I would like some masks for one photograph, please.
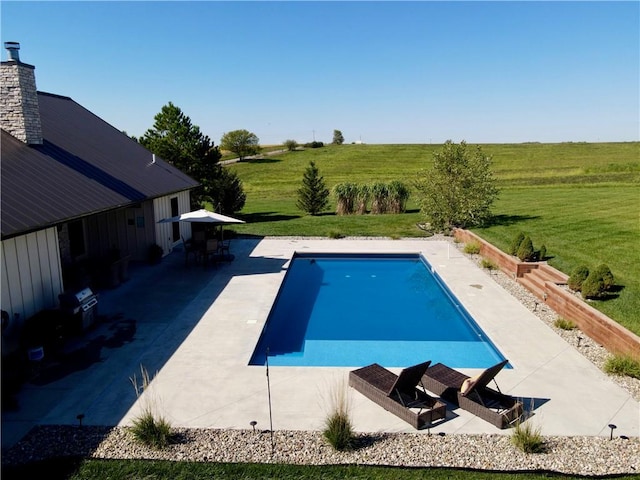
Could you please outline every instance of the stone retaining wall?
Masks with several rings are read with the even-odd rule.
[[[559,280],[553,281],[544,281],[543,301],[560,316],[575,323],[584,333],[613,353],[626,354],[640,361],[640,337],[631,332],[602,313],[589,305],[571,292],[559,285]],[[454,236],[457,240],[464,243],[474,242],[480,244],[480,255],[495,263],[501,270],[517,281],[529,272],[543,265],[545,271],[549,272],[550,276],[559,279],[566,278],[566,275],[545,263],[521,262],[515,257],[507,254],[468,230],[455,229]]]

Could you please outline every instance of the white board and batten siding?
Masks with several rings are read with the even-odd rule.
[[[63,290],[63,281],[60,263],[60,253],[57,229],[54,227],[2,241],[1,246],[2,276],[2,287],[1,308],[9,313],[11,319],[18,313],[22,322],[43,309],[54,308],[58,307],[58,296]]]
[[[180,243],[180,240],[174,242],[172,238],[172,223],[156,223],[160,220],[174,216],[171,209],[171,198],[178,198],[178,214],[186,213],[191,211],[190,204],[190,191],[183,191],[175,194],[157,198],[153,200],[154,220],[156,227],[156,243],[161,246],[165,255],[171,252],[174,246]],[[191,225],[187,222],[179,222],[181,237],[187,238],[191,238]]]

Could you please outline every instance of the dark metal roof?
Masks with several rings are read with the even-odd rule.
[[[69,98],[38,92],[38,99],[44,140],[43,145],[26,145],[3,130],[1,138],[1,231],[3,239],[57,224],[72,219],[132,204],[195,187],[199,183],[159,158],[153,164],[151,152]]]

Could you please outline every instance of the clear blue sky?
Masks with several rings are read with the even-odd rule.
[[[502,142],[621,141],[640,140],[640,2],[619,2],[52,2],[1,2],[2,41],[20,41],[20,60],[36,66],[37,87],[42,91],[68,96],[118,128],[138,137],[153,125],[155,115],[171,100],[218,145],[223,132],[242,128],[254,132],[264,144],[280,143],[287,139],[331,142],[334,128],[341,130],[347,143],[361,139],[365,143],[439,143],[449,139],[474,143]]]

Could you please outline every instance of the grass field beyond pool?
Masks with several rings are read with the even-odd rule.
[[[520,230],[530,236],[536,248],[546,244],[550,264],[569,274],[576,266],[584,264],[592,268],[603,262],[610,267],[621,289],[610,300],[594,302],[594,306],[636,333],[640,335],[640,142],[629,143],[497,144],[482,145],[483,152],[493,157],[493,171],[501,192],[494,208],[496,220],[492,225],[474,231],[503,250]],[[242,179],[247,197],[246,205],[241,214],[248,224],[232,228],[239,233],[262,235],[419,237],[425,234],[415,225],[424,221],[415,197],[410,198],[406,214],[336,216],[333,196],[327,212],[315,217],[304,215],[296,206],[296,193],[308,162],[314,160],[329,189],[340,182],[367,183],[401,180],[410,186],[418,173],[431,165],[434,152],[441,150],[442,145],[330,145],[323,148],[284,153],[230,166]]]

